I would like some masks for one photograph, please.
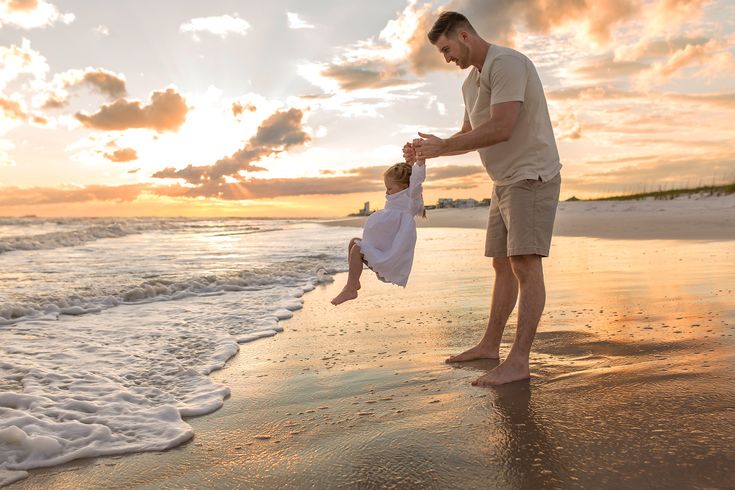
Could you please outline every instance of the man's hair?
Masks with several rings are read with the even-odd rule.
[[[463,29],[473,33],[477,33],[476,32],[466,17],[460,13],[452,11],[445,11],[440,15],[427,35],[429,40],[434,45],[442,35],[446,35],[448,37],[453,34],[459,29]]]

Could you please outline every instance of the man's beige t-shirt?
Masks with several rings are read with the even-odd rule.
[[[465,108],[465,120],[469,120],[472,128],[476,128],[491,118],[491,105],[513,101],[522,101],[521,111],[510,140],[477,150],[484,165],[495,185],[503,186],[526,179],[549,181],[559,173],[561,166],[545,97],[540,79],[532,62],[524,54],[509,48],[491,45],[481,72],[474,66],[462,86]]]

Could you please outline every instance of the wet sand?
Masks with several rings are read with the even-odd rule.
[[[420,229],[414,271],[406,289],[380,283],[366,270],[360,298],[336,308],[328,303],[343,285],[344,273],[333,283],[306,294],[304,309],[283,324],[283,334],[241,346],[239,354],[215,378],[231,387],[232,396],[221,410],[207,416],[188,420],[196,434],[192,441],[169,451],[79,461],[58,467],[32,471],[30,477],[8,488],[393,488],[731,488],[735,461],[735,348],[735,242],[643,241],[555,237],[551,258],[546,260],[547,306],[534,345],[531,380],[494,388],[473,387],[469,383],[496,364],[492,360],[449,365],[443,359],[472,345],[484,332],[492,274],[489,260],[482,257],[484,232],[477,229]],[[506,330],[500,356],[508,354],[516,321],[514,313]]]

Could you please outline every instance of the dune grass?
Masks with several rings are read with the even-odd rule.
[[[652,198],[655,200],[669,200],[684,197],[704,197],[729,195],[735,193],[735,182],[722,185],[710,185],[686,188],[660,189],[656,191],[652,191],[598,198],[586,199],[592,201],[615,201],[638,200]]]

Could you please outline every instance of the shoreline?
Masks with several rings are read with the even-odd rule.
[[[611,248],[606,240],[559,238],[547,267],[549,298],[532,356],[532,380],[494,388],[472,387],[469,382],[494,366],[492,360],[448,365],[442,359],[471,345],[484,328],[492,269],[481,255],[482,230],[421,230],[414,269],[408,289],[389,287],[366,272],[359,299],[334,308],[328,302],[341,288],[345,274],[305,295],[304,308],[284,323],[284,333],[244,345],[222,370],[210,374],[213,382],[227,384],[232,394],[221,409],[206,416],[185,419],[196,432],[193,440],[171,450],[75,461],[58,467],[32,470],[30,477],[8,488],[141,487],[275,487],[416,486],[441,489],[456,483],[507,488],[644,486],[655,480],[662,486],[724,486],[735,463],[735,438],[729,430],[735,420],[731,346],[735,316],[731,292],[735,285],[728,265],[735,257],[730,243],[679,242],[680,257],[661,253],[671,242],[619,242]],[[504,335],[500,356],[506,356],[514,335],[515,313]]]
[[[735,240],[735,195],[728,196],[671,200],[665,201],[654,200],[640,201],[585,201],[559,202],[554,229],[554,236],[589,237],[611,239],[634,239],[715,240]],[[417,219],[417,228],[435,228],[439,227],[485,229],[489,207],[435,209],[427,211],[427,220]],[[321,223],[328,226],[363,227],[366,217],[351,217]]]

